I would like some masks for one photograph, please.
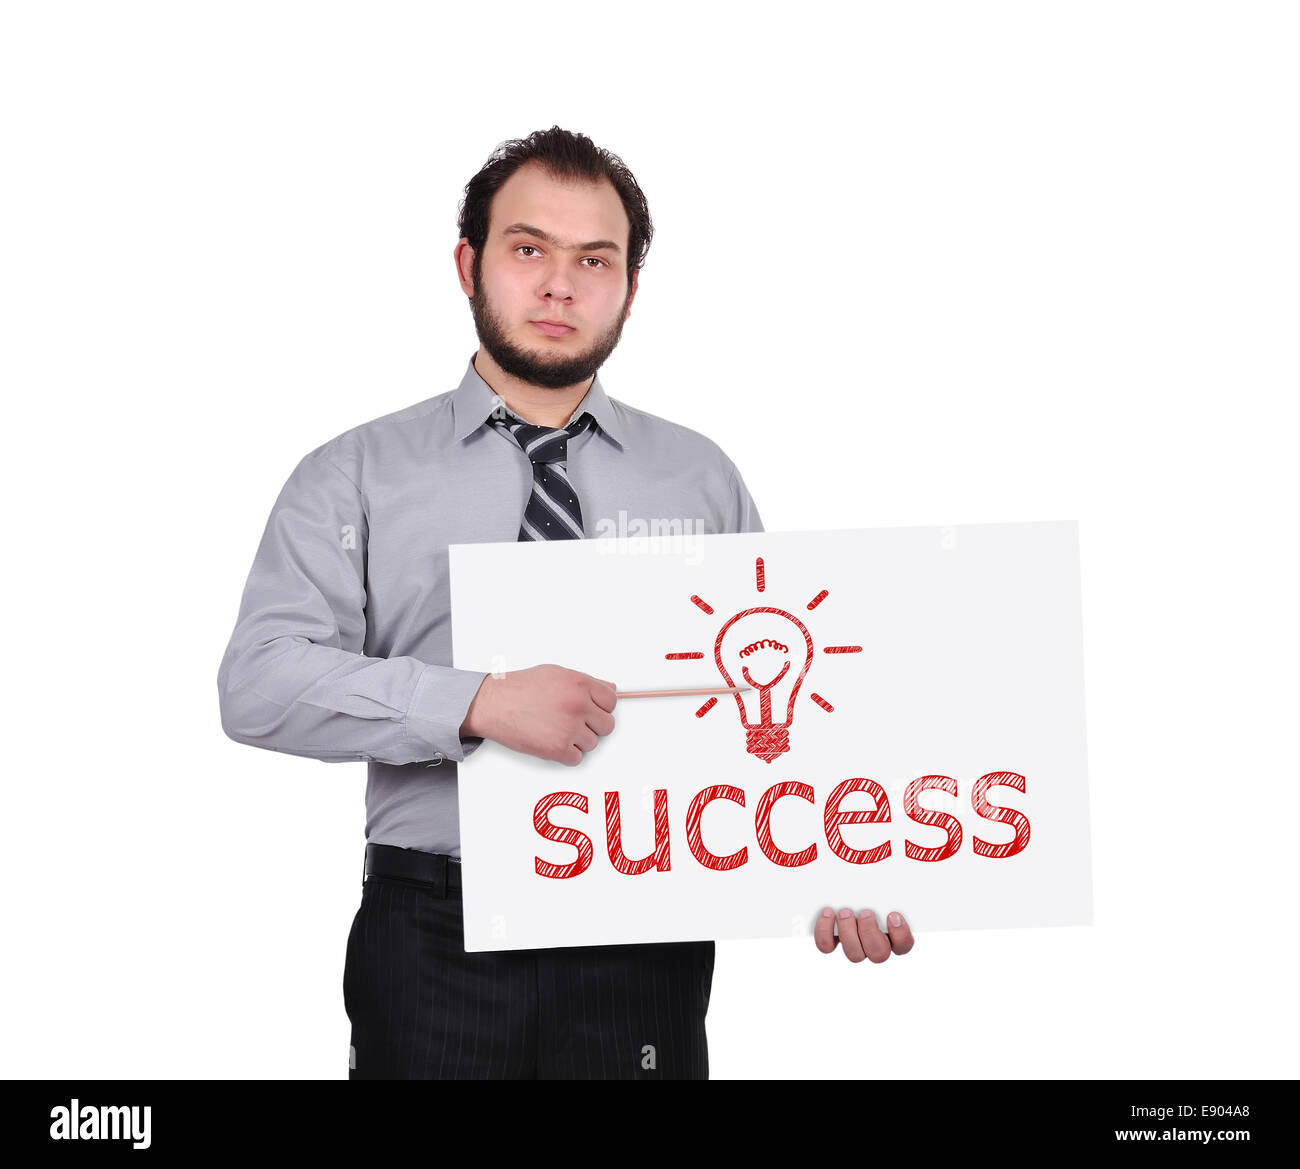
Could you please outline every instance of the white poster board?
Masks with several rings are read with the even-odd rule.
[[[536,759],[488,742],[459,768],[466,949],[472,951],[598,944],[808,935],[822,906],[901,910],[916,933],[956,928],[1089,924],[1091,903],[1077,524],[1060,522],[458,545],[450,547],[454,666],[500,673],[551,662],[610,680],[623,690],[756,684],[744,695],[622,699],[615,708],[616,727],[576,768]],[[618,825],[611,853],[608,829],[614,805]]]

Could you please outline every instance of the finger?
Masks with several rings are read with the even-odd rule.
[[[874,911],[870,909],[863,909],[859,914],[857,921],[859,938],[868,959],[874,963],[881,963],[888,959],[891,953],[889,938],[880,929]]]
[[[888,933],[892,949],[895,954],[902,955],[908,953],[914,945],[914,940],[910,927],[901,913],[893,910],[888,916]]]
[[[611,733],[615,725],[614,716],[596,707],[589,711],[585,720],[587,726],[597,735],[607,735]]]
[[[848,959],[855,963],[861,962],[866,956],[858,933],[852,909],[840,908],[837,920],[839,932],[839,940]]]
[[[815,923],[814,934],[817,947],[822,953],[832,953],[838,943],[834,934],[835,914],[833,908],[825,907],[820,913]]]
[[[574,734],[573,745],[581,751],[586,752],[594,750],[598,742],[598,735],[588,727],[584,726]]]
[[[570,767],[578,765],[583,759],[583,753],[576,746],[570,745],[568,748],[562,751],[555,756],[555,761],[559,762]]]
[[[603,710],[612,713],[617,701],[616,689],[613,683],[598,679],[593,679],[590,688],[591,699]]]

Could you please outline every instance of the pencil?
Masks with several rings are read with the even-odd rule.
[[[713,687],[709,688],[629,691],[616,691],[616,698],[658,697],[663,696],[698,695],[736,693],[747,691],[751,687],[738,687],[720,688]]]

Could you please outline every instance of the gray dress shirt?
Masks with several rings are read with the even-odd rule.
[[[291,474],[272,509],[245,587],[237,622],[217,676],[222,724],[227,736],[241,743],[331,762],[367,760],[366,837],[371,842],[459,855],[457,768],[483,741],[458,732],[485,673],[452,668],[448,552],[450,543],[515,542],[533,481],[531,463],[512,437],[487,421],[499,400],[474,369],[472,357],[458,388],[353,428],[306,454]],[[567,465],[589,538],[680,532],[724,533],[762,531],[760,518],[738,470],[719,447],[703,435],[607,397],[597,377],[569,422],[589,412],[598,424],[568,442]],[[556,663],[581,671],[582,661]]]

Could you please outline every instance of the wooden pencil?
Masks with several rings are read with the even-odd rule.
[[[627,691],[616,691],[616,698],[658,697],[665,696],[703,695],[737,693],[749,690],[752,687],[740,687],[720,688],[713,687],[709,688]]]

